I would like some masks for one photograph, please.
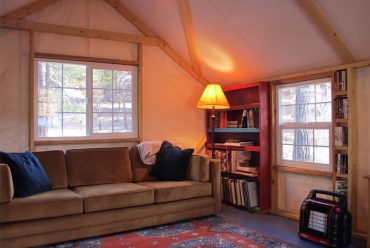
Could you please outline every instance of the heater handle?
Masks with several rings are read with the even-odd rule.
[[[334,192],[323,190],[311,190],[309,194],[308,198],[315,198],[317,199],[316,195],[318,194],[329,195],[335,197],[337,197],[339,200],[339,204],[343,206],[343,205],[347,206],[347,201],[346,197],[342,194]]]

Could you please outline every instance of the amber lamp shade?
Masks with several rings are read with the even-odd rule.
[[[215,114],[215,109],[226,109],[230,108],[230,106],[224,93],[222,90],[221,86],[218,84],[209,84],[205,89],[197,105],[198,108],[211,109],[212,111],[212,116],[211,114],[212,122],[212,158],[215,158],[214,137],[214,122],[216,117]]]

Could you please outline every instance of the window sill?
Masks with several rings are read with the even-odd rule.
[[[35,140],[34,143],[36,145],[52,145],[71,144],[88,144],[107,143],[115,143],[134,142],[138,142],[141,140],[138,138],[120,138],[112,139],[114,138],[110,139],[78,139],[58,140]]]
[[[308,169],[304,168],[293,167],[287,166],[276,165],[276,166],[272,167],[278,171],[289,172],[304,174],[313,175],[332,178],[333,174],[332,172],[317,170]]]

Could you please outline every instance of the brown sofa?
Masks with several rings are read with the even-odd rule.
[[[130,230],[167,223],[197,217],[214,214],[220,211],[221,204],[220,193],[220,168],[218,162],[198,155],[193,155],[189,163],[188,181],[156,181],[148,176],[151,167],[142,163],[136,147],[128,148],[115,148],[75,149],[64,152],[60,151],[35,152],[47,173],[52,185],[52,190],[23,198],[13,197],[13,185],[9,168],[6,164],[0,164],[0,247],[23,247],[40,245]]]

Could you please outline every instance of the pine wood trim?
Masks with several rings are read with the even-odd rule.
[[[342,58],[343,62],[352,62],[356,61],[355,57],[351,52],[348,46],[340,35],[336,31],[314,0],[298,0],[297,2],[305,13],[313,25],[316,26],[317,30],[320,31],[324,38],[328,41],[331,46],[341,58]]]
[[[201,74],[200,60],[199,57],[198,51],[196,47],[196,39],[193,27],[192,18],[191,12],[188,0],[180,0],[178,1],[179,5],[179,8],[186,39],[189,52],[193,67],[196,73]]]
[[[35,53],[35,57],[37,58],[54,59],[66,60],[77,61],[91,62],[100,63],[114,64],[125,65],[132,65],[137,66],[139,65],[139,61],[122,60],[116,59],[101,58],[91,57],[80,56],[66,55],[59,54],[41,53]]]
[[[271,109],[271,138],[270,136],[271,142],[271,162],[270,160],[271,168],[271,194],[272,200],[271,198],[272,209],[277,209],[278,207],[278,172],[277,170],[273,170],[273,165],[277,165],[277,153],[276,148],[277,144],[276,137],[276,86],[272,84],[271,88],[270,97],[271,101],[270,105]]]
[[[42,32],[51,33],[84,37],[108,40],[113,40],[132,43],[142,43],[148,45],[156,45],[160,42],[157,38],[150,37],[146,37],[141,35],[136,35],[120,33],[98,30],[93,29],[81,28],[59,25],[50,24],[31,21],[13,19],[9,18],[5,18],[1,17],[0,20],[0,27],[24,30],[29,30]]]
[[[34,135],[35,129],[35,122],[34,99],[35,79],[34,66],[35,50],[34,46],[35,36],[34,31],[30,31],[29,34],[29,48],[30,50],[29,57],[29,107],[29,147],[30,151],[34,151],[35,149],[35,145],[34,141],[35,133]]]
[[[2,16],[2,17],[18,19],[21,19],[34,13],[38,12],[51,5],[59,1],[60,0],[37,0],[33,2],[32,2],[29,4],[21,7],[9,13]]]
[[[289,172],[303,174],[310,175],[314,175],[319,176],[332,178],[332,172],[329,172],[316,170],[301,168],[285,166],[275,165],[277,166],[273,166],[273,170],[274,169],[278,171]]]
[[[348,108],[348,136],[349,138],[348,147],[348,196],[349,208],[351,212],[352,216],[352,220],[353,232],[357,231],[357,176],[357,158],[356,154],[357,146],[356,148],[358,132],[357,134],[356,99],[356,86],[355,71],[351,68],[347,70],[347,78]]]
[[[37,146],[48,145],[55,145],[74,144],[91,144],[110,143],[119,143],[134,142],[138,142],[141,140],[138,138],[124,138],[120,139],[78,139],[58,140],[53,140],[41,141],[35,140],[34,144]]]
[[[310,75],[320,74],[323,73],[332,72],[338,70],[346,69],[351,68],[360,68],[370,66],[370,59],[359,61],[357,62],[344,64],[332,66],[324,67],[320,68],[297,73],[287,74],[284,75],[271,77],[263,79],[262,81],[277,81],[289,79],[298,78]]]
[[[105,2],[113,8],[120,14],[124,17],[140,31],[146,35],[146,36],[153,37],[158,37],[156,33],[149,28],[141,19],[136,16],[118,0],[104,0]]]
[[[195,71],[192,66],[167,43],[167,42],[164,41],[159,44],[159,47],[170,57],[181,67],[186,71],[194,78],[198,81],[203,85],[205,86],[209,83],[207,79],[195,72]]]
[[[139,140],[142,140],[143,138],[143,44],[141,43],[138,44],[137,53],[137,59],[139,63],[138,82],[138,87],[139,93],[138,91],[139,100],[139,104],[138,109],[139,113],[138,117],[139,117],[138,123],[139,127]]]

